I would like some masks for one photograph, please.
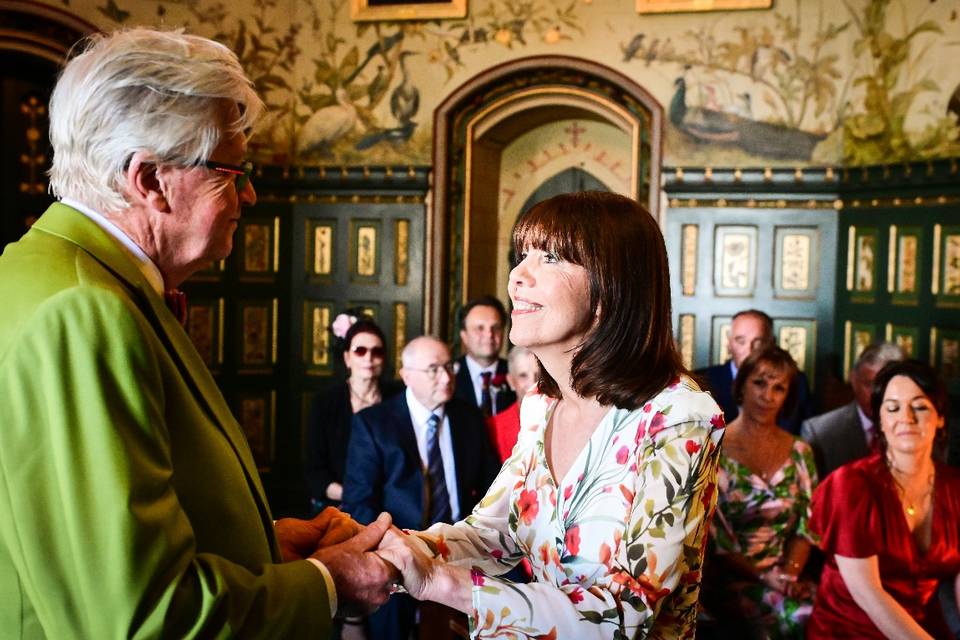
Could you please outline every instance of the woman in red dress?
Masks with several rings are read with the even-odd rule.
[[[886,364],[875,379],[872,404],[882,432],[881,453],[847,464],[830,475],[814,492],[810,528],[819,538],[826,560],[812,615],[807,625],[808,638],[950,638],[939,607],[937,591],[939,581],[948,579],[960,596],[960,472],[939,462],[945,439],[946,392],[942,383],[930,367],[916,360]]]

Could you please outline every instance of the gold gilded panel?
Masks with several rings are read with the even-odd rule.
[[[273,262],[271,258],[272,240],[271,242],[272,229],[270,224],[249,222],[243,225],[243,271],[252,274],[268,273],[272,271]]]
[[[409,244],[410,220],[397,220],[395,223],[395,254],[394,263],[395,283],[399,286],[407,286],[409,270]]]
[[[407,327],[408,319],[407,312],[408,308],[406,303],[398,302],[394,304],[394,345],[395,371],[399,371],[402,366],[401,358],[401,354],[406,344]]]
[[[368,226],[362,226],[358,228],[357,237],[356,272],[358,275],[367,277],[376,275],[377,251],[377,232],[376,227]]]
[[[270,364],[270,320],[269,307],[258,305],[251,305],[243,307],[241,325],[243,329],[242,336],[241,362],[245,366],[262,366]]]
[[[731,233],[724,236],[722,247],[722,254],[721,283],[724,288],[735,289],[744,289],[748,287],[750,272],[750,246],[749,237],[745,234],[737,234]]]
[[[697,262],[698,258],[697,251],[698,245],[699,227],[695,224],[686,224],[682,226],[682,263],[681,268],[682,294],[690,296],[695,295],[697,271]]]
[[[695,345],[695,316],[691,314],[682,314],[680,317],[680,349],[685,368],[694,369]]]
[[[901,235],[898,240],[897,253],[897,266],[895,292],[900,293],[917,293],[917,263],[919,240],[916,235]]]
[[[803,291],[810,288],[811,241],[810,236],[803,234],[785,234],[783,237],[781,263],[781,276],[780,285],[784,290]]]
[[[276,391],[271,391],[267,393],[255,394],[246,394],[239,396],[237,411],[237,417],[246,437],[258,469],[262,471],[269,470],[272,463],[273,453],[273,435],[275,430],[276,410]]]
[[[953,234],[947,233],[944,237],[943,283],[942,294],[948,296],[960,296],[960,234]]]
[[[304,360],[308,373],[320,373],[329,372],[332,368],[331,340],[329,328],[332,321],[332,308],[330,304],[310,302],[305,304],[304,321]]]
[[[322,276],[329,275],[332,273],[333,263],[332,251],[333,243],[333,229],[332,225],[321,225],[314,226],[313,235],[313,249],[312,274]]]

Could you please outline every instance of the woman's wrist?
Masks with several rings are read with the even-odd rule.
[[[472,609],[472,580],[470,570],[465,568],[434,560],[434,567],[423,599],[439,603],[468,614]]]

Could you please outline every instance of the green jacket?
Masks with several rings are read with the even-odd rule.
[[[306,561],[281,564],[270,513],[250,450],[239,426],[185,332],[119,243],[82,213],[55,203],[20,241],[7,246],[0,260],[0,527],[0,635],[4,638],[289,637],[326,638],[330,625],[329,601],[322,575]]]

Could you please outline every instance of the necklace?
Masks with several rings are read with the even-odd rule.
[[[934,489],[935,471],[930,473],[928,477],[928,486],[925,492],[919,498],[916,503],[909,499],[906,489],[898,480],[894,472],[895,468],[890,464],[891,476],[898,490],[904,510],[908,517],[913,518],[916,514],[918,505],[922,506],[931,495]]]
[[[353,389],[353,387],[348,385],[351,396],[356,399],[361,407],[368,407],[379,402],[379,390],[375,388],[372,392],[369,392],[367,396],[362,396]]]

